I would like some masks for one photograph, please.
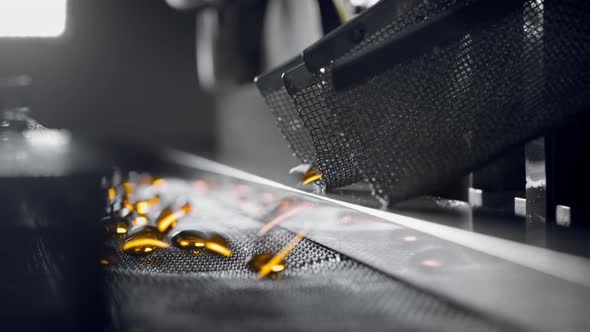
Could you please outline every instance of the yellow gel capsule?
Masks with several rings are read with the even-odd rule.
[[[158,196],[154,196],[154,197],[148,200],[140,201],[136,202],[134,208],[134,209],[138,214],[143,215],[147,214],[150,210],[151,206],[159,201],[159,197]]]
[[[136,216],[132,221],[132,225],[135,227],[147,225],[148,224],[148,220],[146,217],[142,216]]]
[[[167,242],[163,241],[163,236],[155,227],[151,226],[144,226],[131,234],[123,244],[122,249],[124,252],[131,253],[138,255],[145,255],[151,253],[157,249],[162,248],[169,248],[170,245]]]
[[[130,204],[128,200],[124,200],[123,203],[123,208],[127,210],[129,211],[127,212],[130,212],[134,210],[134,206],[131,204]]]
[[[127,233],[129,229],[127,223],[123,221],[116,221],[112,222],[108,222],[105,224],[105,228],[107,232],[122,235]]]
[[[174,212],[168,208],[165,208],[160,214],[156,222],[159,231],[164,232],[170,228],[175,226],[176,224],[176,216]]]
[[[203,233],[196,231],[190,230],[186,230],[180,232],[173,237],[172,238],[172,244],[182,249],[188,249],[201,248],[205,247],[205,246],[208,241],[207,237]]]
[[[190,204],[185,203],[182,208],[176,211],[172,211],[171,209],[167,208],[162,211],[156,222],[157,228],[160,232],[165,232],[176,225],[176,222],[181,218],[185,216],[191,209]]]
[[[151,184],[155,186],[158,186],[163,184],[164,183],[164,179],[162,178],[155,178],[152,182]]]
[[[132,194],[133,190],[133,189],[129,181],[124,181],[121,185],[123,188],[123,193],[124,199],[128,199],[128,197]]]
[[[128,231],[128,227],[126,223],[118,223],[117,227],[116,225],[116,230],[115,230],[117,234],[126,234]]]
[[[318,180],[322,178],[322,174],[320,173],[318,169],[311,169],[304,173],[304,174],[302,178],[302,184],[305,185],[306,185],[314,181]]]
[[[256,278],[259,280],[263,278],[273,271],[272,269],[277,265],[279,265],[284,259],[297,245],[303,238],[303,233],[298,233],[294,238],[289,241],[286,246],[281,249],[277,254],[271,257],[267,263],[262,265],[258,271]]]
[[[228,257],[232,255],[232,251],[228,248],[228,245],[226,239],[222,237],[222,236],[218,234],[213,234],[208,240],[205,244],[205,248],[211,251],[224,256]]]
[[[107,189],[107,196],[109,201],[112,202],[115,200],[116,196],[116,192],[115,188],[111,187]]]
[[[140,201],[136,203],[134,208],[139,214],[144,215],[148,212],[149,208],[149,205],[147,201]]]
[[[268,270],[271,272],[282,272],[285,268],[285,263],[283,259],[273,260],[274,255],[267,253],[261,253],[254,256],[248,263],[251,268],[257,273],[263,270]]]
[[[319,169],[314,168],[310,168],[309,170],[304,173],[303,177],[307,177],[312,176],[319,173]]]
[[[98,262],[102,265],[109,265],[117,262],[118,258],[116,250],[113,247],[109,246],[105,246],[101,251],[101,256]]]

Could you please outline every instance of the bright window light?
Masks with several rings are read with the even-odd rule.
[[[64,32],[66,24],[67,0],[0,0],[0,37],[58,37]]]

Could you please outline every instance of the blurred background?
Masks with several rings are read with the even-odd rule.
[[[49,0],[57,6],[67,3],[66,29],[61,36],[53,38],[0,38],[0,75],[26,74],[32,77],[31,96],[32,116],[47,127],[66,128],[92,135],[153,143],[161,143],[182,148],[212,151],[214,144],[214,117],[212,97],[199,89],[195,72],[194,16],[173,11],[164,1],[155,0],[57,1]]]
[[[79,0],[75,1],[53,0],[41,2],[20,1],[3,1],[5,20],[10,19],[0,40],[0,76],[29,75],[33,81],[27,92],[30,98],[31,116],[47,127],[64,128],[87,135],[111,139],[163,145],[198,153],[275,180],[288,181],[287,171],[297,163],[275,126],[274,120],[252,82],[254,76],[298,53],[319,38],[323,33],[318,2],[313,0],[295,1],[226,1],[221,11],[214,8],[214,2],[192,1],[136,0]],[[22,14],[20,18],[9,13],[19,8]],[[30,21],[39,21],[36,32]],[[25,30],[17,32],[20,19]]]

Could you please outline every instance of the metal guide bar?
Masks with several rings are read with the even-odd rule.
[[[310,239],[415,286],[501,320],[507,321],[522,327],[545,331],[564,330],[583,330],[590,325],[590,317],[583,312],[590,303],[590,261],[579,257],[457,229],[427,221],[369,208],[308,193],[208,160],[178,151],[168,150],[163,154],[166,160],[188,167],[248,181],[303,195],[320,204],[302,216],[306,220],[314,220],[307,234]],[[343,207],[379,218],[382,222],[367,224],[368,228],[352,232],[321,222],[332,218],[322,218],[323,214],[342,210],[336,207]],[[441,269],[424,269],[424,263],[415,258],[435,256],[442,262]],[[412,242],[413,247],[407,247],[407,234],[420,239],[420,243]],[[428,265],[438,267],[434,260]],[[291,228],[287,222],[284,227]]]

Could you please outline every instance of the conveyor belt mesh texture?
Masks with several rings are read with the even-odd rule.
[[[286,258],[287,269],[275,279],[255,280],[255,273],[248,269],[245,262],[254,254],[263,251],[276,252],[294,236],[291,232],[276,228],[262,240],[258,239],[254,230],[225,235],[234,255],[228,258],[205,253],[200,257],[175,248],[158,251],[147,257],[141,258],[118,252],[119,261],[108,267],[108,290],[114,330],[178,330],[257,331],[329,330],[334,331],[384,330],[401,331],[492,331],[507,330],[506,326],[482,317],[397,281],[305,238]]]
[[[316,164],[316,155],[314,146],[309,131],[304,125],[296,110],[294,102],[282,85],[276,87],[276,90],[269,92],[263,92],[265,100],[272,112],[275,118],[277,127],[279,128],[283,136],[288,143],[295,156],[303,163]]]
[[[338,117],[340,105],[334,103],[334,90],[331,82],[328,78],[332,69],[332,64],[328,63],[324,66],[325,74],[321,75],[317,82],[291,94],[295,102],[299,115],[311,135],[317,156],[317,162],[322,174],[327,189],[345,186],[364,179],[358,169],[363,170],[363,159],[357,157],[358,150],[350,147],[348,141],[356,141],[356,132],[350,131],[348,127],[342,125],[342,120]],[[344,57],[353,55],[380,44],[399,32],[420,22],[423,18],[438,14],[453,5],[456,1],[406,1],[406,5],[400,6],[403,13],[376,33],[365,36],[363,40],[346,53]],[[285,80],[292,79],[287,71],[285,75]],[[364,130],[375,131],[372,127]]]
[[[304,88],[292,96],[297,106],[297,110],[300,117],[311,135],[315,149],[317,162],[319,168],[322,174],[322,179],[327,189],[345,186],[359,181],[362,179],[356,165],[353,161],[353,156],[343,137],[345,133],[336,118],[329,96],[333,91],[327,81],[322,81]]]
[[[590,2],[578,0],[529,0],[521,7],[488,24],[465,31],[462,37],[442,47],[435,47],[425,54],[391,66],[386,70],[348,86],[342,91],[329,95],[335,97],[327,103],[335,106],[333,112],[345,135],[344,139],[366,179],[370,181],[378,194],[391,201],[403,199],[440,185],[446,179],[467,173],[517,144],[521,144],[570,114],[587,109],[590,98],[590,20]],[[348,175],[348,168],[337,169],[338,174]],[[315,132],[315,136],[323,135],[321,130]]]

